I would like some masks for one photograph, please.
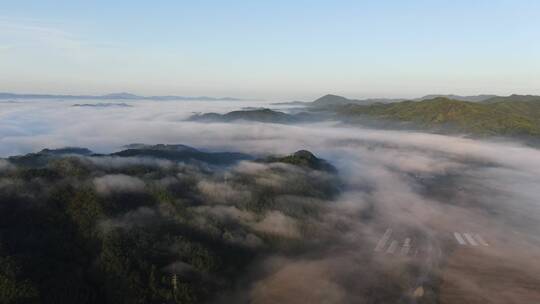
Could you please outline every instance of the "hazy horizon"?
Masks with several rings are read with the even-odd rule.
[[[161,97],[168,96],[199,99],[203,101],[205,97],[209,99],[231,98],[240,101],[263,101],[284,102],[295,101],[310,102],[327,95],[335,95],[357,100],[366,99],[414,99],[429,96],[442,96],[451,95],[463,97],[484,96],[491,95],[505,97],[515,95],[527,95],[536,96],[536,94],[523,92],[525,93],[493,94],[489,92],[484,92],[476,94],[457,94],[453,92],[432,92],[419,95],[403,96],[388,96],[384,95],[362,96],[353,96],[332,92],[322,93],[313,97],[299,98],[278,97],[270,98],[263,98],[241,97],[229,95],[225,96],[220,96],[205,94],[204,93],[191,95],[179,94],[157,94],[147,95],[125,90],[115,90],[117,91],[104,92],[91,94],[72,92],[74,93],[40,92],[22,92],[0,91],[0,94],[8,94],[21,95],[16,98],[22,98],[27,99],[26,95],[46,95],[64,97],[76,97],[80,96],[91,97],[99,97],[116,94],[129,94],[144,98],[153,97]],[[118,100],[128,100],[130,99],[116,98]],[[115,99],[114,97],[111,97],[111,101]]]

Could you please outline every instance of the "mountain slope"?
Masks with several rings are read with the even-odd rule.
[[[408,122],[424,128],[439,130],[445,129],[482,135],[515,135],[540,136],[540,103],[531,101],[527,102],[512,101],[491,103],[478,103],[461,101],[440,97],[429,100],[419,101],[407,101],[389,104],[361,105],[348,105],[337,108],[336,112],[339,116],[348,117],[366,116],[397,121]]]

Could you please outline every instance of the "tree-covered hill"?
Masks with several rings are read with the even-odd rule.
[[[333,108],[339,117],[349,118],[367,117],[392,121],[406,122],[413,126],[417,126],[421,128],[439,131],[443,130],[470,133],[480,135],[525,136],[540,136],[540,102],[531,100],[527,101],[507,100],[496,102],[466,102],[440,97],[434,99],[419,101],[408,101],[386,104],[360,105],[350,104]]]
[[[304,150],[300,150],[290,155],[284,156],[273,156],[269,157],[264,161],[269,163],[276,162],[280,162],[313,169],[318,170],[330,172],[336,172],[336,168],[330,164],[326,161],[315,156],[310,151]]]
[[[85,149],[46,150],[24,156],[0,160],[0,303],[197,303],[206,302],[234,288],[254,261],[269,254],[292,256],[310,250],[325,235],[315,226],[330,200],[341,190],[335,173],[285,160],[248,161],[237,159],[226,166],[201,159],[194,161],[179,161],[175,157],[160,158],[160,154],[125,154],[97,155]],[[179,145],[129,145],[130,150],[196,153],[197,149]],[[293,154],[290,159],[307,156],[311,161],[322,162],[308,151]]]

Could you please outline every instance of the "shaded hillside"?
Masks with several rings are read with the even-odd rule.
[[[540,102],[528,101],[529,102],[511,101],[488,103],[479,103],[460,101],[440,97],[434,99],[422,101],[407,101],[389,104],[379,104],[363,106],[350,104],[334,109],[340,117],[352,118],[362,116],[395,121],[409,122],[413,125],[433,130],[447,130],[472,133],[481,135],[534,136],[540,136]]]

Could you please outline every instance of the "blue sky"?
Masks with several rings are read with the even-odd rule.
[[[276,99],[310,99],[326,93],[336,93],[352,97],[397,96],[411,97],[431,93],[448,93],[467,94],[490,93],[503,94],[520,93],[540,94],[540,1],[460,1],[421,1],[417,0],[399,1],[255,1],[28,1],[2,1],[0,8],[0,91],[95,94],[124,91],[142,94],[164,94],[230,96]]]

